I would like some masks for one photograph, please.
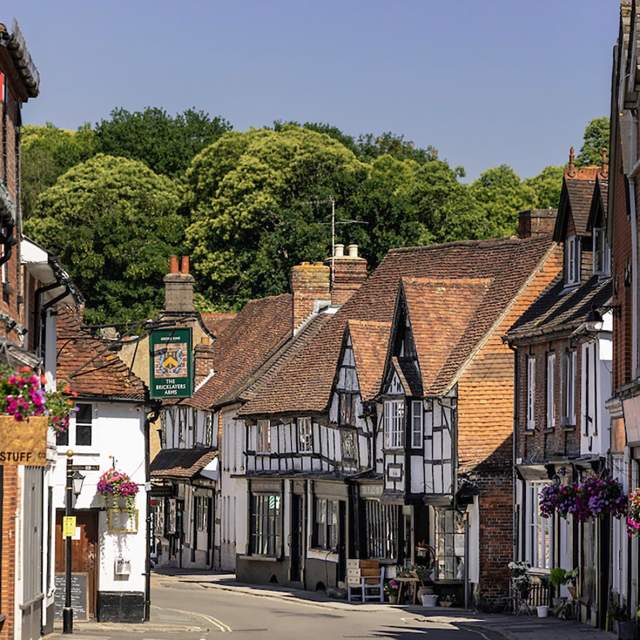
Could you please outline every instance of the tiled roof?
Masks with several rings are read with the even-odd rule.
[[[402,289],[405,297],[425,395],[439,395],[447,390],[454,376],[469,356],[477,341],[477,336],[473,329],[478,312],[484,313],[483,301],[493,281],[493,278],[460,278],[456,279],[402,278]]]
[[[602,225],[604,217],[606,217],[608,201],[608,180],[600,177],[596,181],[591,204],[587,228],[588,231],[592,231],[593,227],[596,226]]]
[[[220,313],[201,313],[201,318],[207,330],[213,335],[217,337],[224,331],[237,314],[228,312]]]
[[[572,217],[576,235],[589,235],[588,224],[594,190],[597,178],[606,176],[602,171],[601,167],[591,166],[589,167],[574,168],[571,172],[565,172],[554,233],[554,240],[563,241],[566,232],[566,228],[570,217]]]
[[[143,381],[129,371],[128,367],[116,354],[109,350],[103,341],[95,337],[91,333],[82,323],[80,316],[69,307],[58,312],[57,319],[57,380],[69,383],[72,389],[82,396],[115,398],[140,401],[145,400],[145,386]]]
[[[391,250],[371,276],[339,311],[295,357],[287,359],[270,385],[264,388],[245,409],[253,415],[303,412],[320,413],[326,410],[334,378],[345,326],[349,320],[392,322],[398,285],[402,277],[433,278],[493,278],[481,311],[477,314],[475,324],[469,332],[468,339],[477,342],[493,324],[500,313],[506,308],[553,245],[551,238],[542,236],[525,239],[511,239],[487,241],[468,241],[420,247]],[[460,299],[458,306],[464,305],[465,301]]]
[[[565,290],[563,276],[559,276],[526,311],[508,332],[507,337],[511,342],[520,339],[547,335],[562,334],[573,331],[586,321],[587,316],[592,309],[600,310],[605,307],[612,295],[612,286],[610,278],[600,280],[598,276],[594,276],[575,289]]]
[[[361,396],[364,401],[372,400],[378,393],[380,388],[388,345],[391,326],[390,322],[367,321],[351,319],[348,323],[348,330],[350,334],[356,366],[356,370]]]
[[[235,389],[239,387],[275,353],[281,348],[292,335],[292,299],[290,293],[249,301],[238,314],[231,320],[212,346],[214,375],[203,384],[194,394],[192,398],[183,400],[177,403],[203,409],[212,407]]]
[[[193,478],[213,460],[217,455],[217,449],[184,449],[174,448],[160,450],[150,465],[150,474],[152,478]]]

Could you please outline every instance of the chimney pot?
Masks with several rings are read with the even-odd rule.
[[[175,255],[171,255],[169,259],[169,273],[178,273],[178,257]]]
[[[334,257],[339,258],[344,256],[344,245],[342,244],[335,244],[334,251]]]
[[[358,245],[356,244],[349,244],[347,248],[349,258],[357,258],[358,256]]]
[[[189,274],[189,256],[182,256],[181,272],[184,276]]]

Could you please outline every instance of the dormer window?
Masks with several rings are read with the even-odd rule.
[[[601,227],[598,227],[593,229],[593,273],[596,275],[609,275],[609,248],[606,238],[605,229]]]
[[[580,280],[580,240],[574,235],[568,237],[565,242],[565,248],[564,257],[565,263],[564,267],[565,277],[565,284],[569,286],[579,284]]]

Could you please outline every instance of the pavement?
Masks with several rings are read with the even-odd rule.
[[[233,575],[170,571],[152,575],[152,609],[150,622],[140,624],[76,623],[74,637],[78,640],[115,640],[134,637],[143,640],[206,640],[217,637],[219,633],[233,633],[237,640],[258,640],[275,637],[279,640],[352,639],[375,638],[399,640],[415,640],[420,637],[437,640],[613,640],[615,636],[575,622],[546,618],[484,614],[465,610],[371,603],[350,603],[330,598],[324,594],[270,585],[250,585],[239,583]],[[57,631],[52,638],[63,636]]]

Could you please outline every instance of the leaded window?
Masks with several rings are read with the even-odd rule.
[[[312,422],[310,417],[302,417],[297,419],[298,435],[298,449],[299,453],[309,453],[313,452],[313,439]]]
[[[280,553],[282,535],[281,524],[281,498],[279,494],[251,494],[250,531],[250,549],[252,554],[274,557],[278,557]]]

